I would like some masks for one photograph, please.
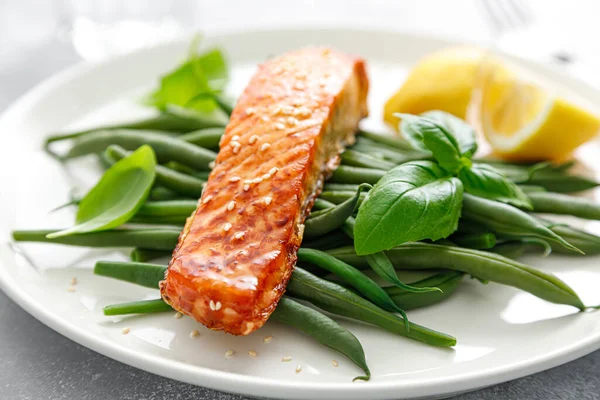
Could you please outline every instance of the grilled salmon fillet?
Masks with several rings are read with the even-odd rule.
[[[304,221],[323,185],[324,180],[339,163],[339,156],[345,145],[352,143],[360,120],[367,115],[366,101],[368,81],[363,60],[326,48],[307,48],[282,55],[261,65],[237,103],[223,137],[217,159],[195,213],[188,219],[160,288],[163,299],[177,310],[192,317],[212,329],[225,331],[235,335],[246,335],[261,327],[275,308],[284,291],[297,259],[296,254],[302,240]]]

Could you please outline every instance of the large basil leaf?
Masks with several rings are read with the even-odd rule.
[[[134,152],[116,163],[106,171],[98,183],[86,195],[80,202],[75,226],[47,235],[49,239],[79,233],[84,233],[112,229],[124,223],[132,217],[145,202],[151,190],[155,177],[156,158],[151,146],[144,145]]]
[[[501,172],[492,166],[485,164],[474,164],[469,168],[465,168],[460,171],[458,176],[464,186],[465,191],[474,195],[506,203],[521,208],[528,210],[533,210],[531,202],[527,196],[515,183],[511,181]]]
[[[460,118],[446,112],[436,110],[423,113],[421,116],[434,121],[455,137],[458,144],[460,154],[464,157],[471,158],[477,150],[476,132],[473,127]]]
[[[463,188],[461,180],[450,176],[433,161],[416,161],[403,164],[390,170],[373,188],[359,209],[354,230],[356,252],[360,255],[366,255],[389,249],[405,242],[427,239],[437,240],[446,237],[455,231],[461,211]]]
[[[416,148],[431,151],[434,158],[440,165],[445,170],[452,174],[455,174],[466,165],[470,165],[470,160],[466,157],[462,157],[460,146],[454,134],[445,127],[433,119],[407,114],[394,114],[402,118],[401,127],[401,132]]]

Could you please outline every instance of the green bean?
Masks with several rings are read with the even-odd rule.
[[[198,198],[202,195],[204,181],[194,177],[170,169],[160,165],[156,165],[156,183],[180,194]],[[109,158],[115,162],[123,158],[130,153],[118,146],[115,145],[111,145],[106,149],[106,153]]]
[[[105,153],[106,152],[101,152],[99,153],[98,154],[98,158],[103,169],[105,170],[109,168],[113,165],[113,162],[109,159]]]
[[[571,193],[590,189],[598,186],[600,183],[586,177],[567,174],[565,171],[571,167],[571,162],[556,166],[549,163],[540,163],[533,165],[519,165],[503,163],[493,163],[494,167],[504,173],[510,179],[517,183],[533,185],[542,187],[549,191],[564,193]]]
[[[397,286],[383,288],[396,304],[401,308],[405,310],[411,310],[436,304],[450,297],[456,290],[462,281],[463,273],[455,271],[445,271],[410,284],[411,286],[418,287],[438,287],[442,291],[433,291],[418,293],[408,292]]]
[[[142,248],[134,248],[131,253],[130,256],[131,261],[143,263],[149,261],[165,257],[170,257],[171,253],[170,251],[153,250]]]
[[[490,252],[418,242],[404,244],[386,252],[390,259],[396,267],[415,269],[433,269],[444,268],[463,272],[484,280],[495,282],[515,287],[528,292],[540,298],[554,303],[571,305],[581,310],[585,308],[578,296],[569,286],[555,276]],[[367,259],[356,255],[352,247],[346,247],[326,251],[331,255],[351,265],[367,267]]]
[[[320,237],[312,239],[304,240],[302,242],[302,247],[306,248],[310,248],[320,250],[325,250],[346,245],[354,243],[348,237],[347,235],[340,231],[334,231],[327,235]]]
[[[190,143],[185,142],[154,131],[116,130],[108,131],[96,131],[76,139],[73,145],[63,158],[68,159],[74,158],[92,153],[103,151],[110,145],[118,145],[127,150],[134,150],[145,144],[152,147],[159,163],[164,163],[170,161],[176,161],[195,169],[209,169],[209,164],[216,159],[216,154],[212,151],[198,147]]]
[[[547,241],[560,244],[566,248],[576,252],[581,252],[581,251],[545,226],[532,216],[512,206],[498,202],[478,197],[465,193],[463,196],[463,201],[462,218],[470,221],[474,221],[487,227],[492,231],[496,233],[514,235],[525,237],[537,237]]]
[[[411,322],[407,323],[400,317],[379,307],[348,289],[335,283],[317,277],[297,266],[294,271],[287,287],[287,293],[292,296],[307,301],[328,312],[374,325],[393,333],[434,346],[449,347],[456,345],[456,339],[449,335],[435,331]]]
[[[558,193],[546,192],[544,193],[529,193],[528,196],[530,198],[534,208],[534,212],[539,213],[570,215],[581,218],[587,219],[600,220],[600,205],[594,201],[580,197],[576,197]]]
[[[529,243],[518,241],[510,241],[508,242],[500,243],[493,248],[489,250],[489,251],[507,258],[515,259],[521,256],[528,250],[532,247]]]
[[[338,205],[346,201],[351,198],[355,195],[355,191],[323,191],[320,195],[319,199],[327,201],[334,204],[334,205]],[[358,203],[360,206],[366,197],[366,193],[361,193],[359,197]]]
[[[355,145],[349,148],[375,157],[380,157],[397,165],[406,162],[416,160],[431,159],[431,154],[416,150],[410,150],[404,151],[388,147],[378,143],[373,142],[363,137],[358,137]]]
[[[128,220],[128,222],[131,223],[151,225],[169,225],[175,227],[184,227],[185,223],[188,216],[179,216],[175,215],[171,216],[154,216],[137,215]]]
[[[600,185],[600,183],[592,179],[583,176],[567,175],[561,172],[551,171],[541,171],[534,174],[533,177],[528,180],[527,183],[533,185],[541,186],[552,192],[567,193],[571,193],[583,191],[597,187]]]
[[[359,185],[357,184],[344,184],[332,183],[326,182],[323,188],[323,191],[339,191],[350,192],[354,192],[358,189]]]
[[[179,136],[178,139],[182,140],[200,147],[213,150],[218,150],[220,140],[224,132],[224,128],[211,128],[207,129],[203,129],[196,131],[190,132],[186,134]]]
[[[364,296],[386,310],[400,313],[407,320],[404,311],[398,308],[380,286],[367,276],[352,266],[347,264],[324,252],[312,249],[300,248],[298,251],[298,260],[318,266],[336,275],[352,286]]]
[[[108,316],[132,314],[141,314],[171,311],[173,310],[171,306],[166,303],[161,299],[154,299],[152,300],[137,301],[110,305],[103,308],[104,315]]]
[[[452,242],[459,246],[474,249],[489,249],[493,248],[496,244],[496,237],[494,233],[486,232],[488,233],[468,234],[461,234],[453,235],[449,238]]]
[[[558,224],[548,223],[549,228],[554,232],[567,240],[571,243],[579,248],[587,255],[600,254],[600,237],[586,232],[582,230],[569,226]],[[577,255],[577,253],[568,252],[560,246],[551,245],[554,252],[572,255]]]
[[[137,211],[136,215],[153,216],[188,216],[196,210],[197,205],[197,201],[191,200],[173,200],[171,201],[153,201],[147,202]]]
[[[194,176],[205,181],[208,180],[210,173],[210,171],[198,171]]]
[[[178,193],[164,187],[160,186],[156,186],[152,188],[149,199],[155,201],[179,200],[185,200],[186,198],[181,197],[182,195]],[[115,160],[110,160],[113,161]]]
[[[271,316],[271,319],[293,327],[314,338],[322,344],[331,348],[343,354],[364,371],[365,376],[358,376],[353,380],[369,380],[371,375],[367,365],[363,348],[357,338],[349,331],[327,316],[311,308],[298,303],[291,299],[283,297],[279,302],[277,307]]]
[[[385,170],[356,167],[341,165],[334,172],[331,178],[331,182],[340,183],[359,184],[363,183],[376,184],[386,172]]]
[[[523,192],[527,194],[532,193],[547,192],[546,188],[545,188],[541,186],[524,184],[520,184],[519,187]]]
[[[151,288],[158,289],[158,282],[164,279],[165,269],[165,265],[132,262],[100,261],[95,264],[94,274],[102,276],[109,277]]]
[[[391,147],[401,150],[406,151],[415,151],[415,149],[410,143],[405,140],[401,138],[390,135],[383,134],[379,134],[363,130],[359,131],[359,135],[372,141],[380,144],[384,146]]]
[[[195,131],[200,129],[225,126],[227,121],[222,118],[218,118],[202,115],[184,115],[173,110],[163,112],[156,116],[144,119],[116,124],[114,125],[100,126],[95,128],[79,131],[62,134],[53,135],[47,138],[45,142],[45,149],[52,143],[58,141],[76,138],[89,133],[101,130],[115,130],[122,129],[159,131],[181,133]]]
[[[545,250],[543,255],[548,255],[553,250],[547,242],[536,240],[532,240],[530,237],[518,240],[511,240],[497,244],[494,248],[487,250],[489,251],[512,259],[516,259],[528,251],[536,247],[541,247]],[[574,253],[570,252],[570,254],[577,254],[579,253]]]
[[[325,235],[341,227],[347,218],[351,216],[357,206],[362,190],[367,188],[371,188],[371,186],[367,184],[362,184],[357,189],[353,197],[350,198],[336,206],[321,211],[310,215],[305,221],[304,237],[313,238]]]
[[[196,170],[180,163],[175,161],[170,161],[163,164],[166,167],[172,170],[191,176],[195,176],[197,172]]]
[[[396,166],[394,163],[387,161],[379,159],[368,154],[356,151],[357,150],[348,149],[342,153],[341,157],[341,161],[343,165],[378,169],[388,170]]]
[[[181,230],[171,229],[120,229],[107,231],[69,235],[50,239],[45,236],[60,230],[17,230],[12,232],[14,241],[50,243],[79,246],[94,247],[142,247],[154,250],[174,250]]]

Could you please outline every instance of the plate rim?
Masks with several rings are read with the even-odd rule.
[[[366,395],[373,399],[403,396],[410,398],[447,395],[474,390],[532,374],[563,364],[600,349],[600,331],[561,348],[530,359],[507,366],[491,367],[446,378],[415,379],[379,382],[373,381],[366,384],[306,382],[295,382],[269,378],[251,376],[188,364],[145,353],[140,353],[106,339],[102,339],[89,332],[54,315],[44,312],[37,301],[27,294],[19,291],[19,285],[5,268],[0,268],[0,288],[8,297],[36,319],[55,331],[81,345],[130,366],[165,377],[217,390],[255,396],[270,397],[285,395],[300,398],[323,396],[330,398],[362,398]],[[34,86],[5,109],[0,116],[0,127],[10,124],[12,119],[18,120],[20,115],[32,105],[63,84],[77,77],[92,73],[95,69],[160,49],[185,44],[190,37],[183,37],[179,39],[140,49],[130,53],[95,62],[81,61],[53,75]],[[205,34],[207,39],[224,39],[231,40],[244,35],[272,34],[283,33],[288,35],[301,34],[305,31],[342,34],[347,33],[381,36],[400,36],[433,42],[448,46],[466,44],[470,42],[452,40],[435,36],[387,29],[311,26],[306,28],[280,28],[239,30],[222,33]],[[576,77],[530,61],[522,62],[546,70],[580,87],[586,84]],[[600,90],[591,90],[599,98]]]

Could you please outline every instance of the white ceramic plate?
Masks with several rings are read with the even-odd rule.
[[[432,348],[365,325],[342,320],[363,343],[374,378],[369,383],[350,383],[360,371],[341,355],[322,346],[299,333],[273,323],[245,338],[209,331],[188,318],[174,319],[173,313],[125,318],[104,318],[100,308],[111,303],[156,297],[158,292],[92,275],[91,268],[97,259],[127,259],[127,252],[83,249],[41,244],[9,245],[11,229],[30,229],[66,226],[72,222],[72,209],[50,214],[49,210],[67,201],[70,187],[88,187],[100,171],[94,160],[74,162],[65,170],[41,151],[42,138],[50,131],[136,117],[149,112],[139,105],[140,97],[155,83],[158,76],[174,66],[187,53],[187,40],[146,50],[99,64],[78,66],[56,76],[28,93],[4,114],[0,122],[0,184],[0,282],[3,290],[27,311],[58,332],[94,350],[125,363],[164,376],[212,388],[258,396],[284,398],[377,399],[446,396],[520,377],[575,359],[600,347],[600,319],[596,313],[578,313],[570,307],[550,304],[513,288],[467,280],[454,297],[438,306],[409,313],[413,321],[457,336],[459,344],[453,349]],[[256,65],[270,55],[310,44],[325,44],[364,56],[368,61],[372,88],[370,94],[371,116],[368,124],[379,125],[382,101],[399,86],[409,67],[425,54],[450,44],[445,41],[396,33],[338,30],[251,32],[208,39],[205,44],[216,44],[225,49],[233,66],[232,93],[240,93]],[[563,278],[577,290],[586,304],[600,304],[598,258],[569,258],[554,256],[547,259],[532,258],[528,261]],[[553,74],[574,90],[599,99],[598,95],[577,81]],[[582,152],[583,158],[598,158],[598,149],[593,146]],[[79,279],[74,292],[67,291],[72,277]],[[228,349],[236,351],[232,358],[223,356]],[[194,328],[201,332],[195,339],[189,336]],[[282,356],[292,356],[293,362],[281,362]],[[274,336],[269,344],[262,342],[267,335]],[[259,354],[254,359],[247,354],[251,349]],[[128,335],[121,334],[124,327],[131,328]],[[301,374],[294,371],[299,364],[303,366]],[[340,361],[337,368],[332,365],[332,359]]]

